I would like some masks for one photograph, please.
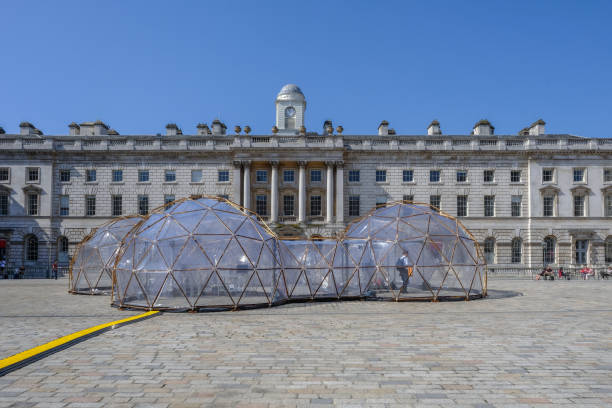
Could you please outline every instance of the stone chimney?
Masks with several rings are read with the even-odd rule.
[[[378,129],[378,135],[381,136],[387,136],[389,133],[389,123],[385,120],[384,120],[379,124]]]
[[[545,132],[545,127],[546,123],[541,119],[539,119],[533,123],[527,128],[528,130],[528,134],[536,136],[543,135],[547,132]]]
[[[488,120],[484,119],[482,119],[475,124],[473,128],[473,132],[471,132],[475,135],[484,136],[489,136],[494,134],[494,128]]]
[[[442,133],[440,127],[440,123],[436,120],[434,119],[429,125],[427,128],[427,134],[430,136],[434,136],[441,135]]]
[[[75,136],[80,135],[80,127],[77,123],[73,122],[68,125],[69,129],[69,135],[71,136]]]
[[[179,135],[180,130],[176,124],[174,123],[170,123],[166,125],[166,136],[174,136]]]
[[[21,122],[19,126],[20,128],[20,134],[23,135],[30,135],[35,134],[35,130],[36,130],[35,126],[29,122]]]
[[[203,136],[210,135],[211,133],[211,132],[207,124],[205,123],[200,123],[197,125],[197,129],[198,135]]]
[[[226,133],[227,126],[218,119],[214,119],[212,123],[212,134],[215,135],[225,135]]]
[[[96,120],[93,125],[93,129],[94,135],[106,135],[109,129],[109,126],[104,123],[100,120]]]

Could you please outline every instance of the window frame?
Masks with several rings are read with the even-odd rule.
[[[177,173],[175,169],[165,169],[164,172],[164,183],[177,183]]]
[[[412,169],[405,169],[403,170],[402,171],[402,182],[405,183],[414,183],[414,170]]]
[[[309,175],[311,184],[318,184],[322,183],[323,179],[322,174],[323,176],[323,172],[322,169],[317,169],[310,169]],[[313,173],[314,173],[317,172],[318,174],[318,180],[314,179],[313,178]]]
[[[510,170],[510,183],[521,183],[523,182],[522,175],[522,170],[518,169],[513,169],[515,170]],[[516,173],[518,173],[518,179],[515,178]]]
[[[59,169],[59,179],[60,183],[67,183],[71,182],[71,170],[69,169]],[[67,177],[64,176],[68,175],[67,176]]]
[[[97,211],[96,204],[97,206],[96,199],[96,195],[86,195],[85,198],[85,216],[89,217],[96,216],[96,209]]]
[[[112,195],[111,196],[111,215],[116,217],[117,216],[122,216],[123,214],[123,202],[122,198],[123,198],[121,194],[114,194]]]
[[[309,201],[310,203],[310,216],[313,217],[318,217],[322,216],[322,196],[319,194],[312,194]],[[315,209],[318,209],[318,212],[315,211]]]
[[[468,215],[468,201],[469,203],[468,195],[457,195],[456,202],[456,207],[457,205],[456,211],[457,217],[467,217]],[[464,202],[460,204],[460,200],[464,200]]]
[[[522,239],[518,237],[515,238],[511,240],[511,262],[509,263],[516,264],[521,264],[522,262],[522,248],[523,244],[522,243]]]
[[[573,217],[587,217],[587,199],[586,194],[576,193],[572,197],[573,207]],[[576,202],[579,200],[581,202]]]
[[[352,217],[356,217],[360,216],[360,195],[353,194],[348,196],[348,215]]]
[[[164,197],[164,206],[165,206],[175,201],[176,199],[176,198],[175,194],[165,194]]]
[[[511,217],[521,217],[522,215],[522,195],[511,195]],[[518,197],[518,201],[514,201],[516,197]],[[515,208],[516,209],[518,208],[518,213],[515,212]],[[518,203],[518,207],[514,205]]]
[[[123,178],[123,169],[113,169],[111,175],[112,179],[112,183],[121,183],[124,181]],[[115,177],[118,176],[120,177]]]
[[[150,170],[146,169],[139,169],[138,172],[138,183],[150,183]]]
[[[220,183],[229,183],[230,181],[230,179],[229,170],[225,169],[219,169],[217,172],[217,182]]]
[[[434,211],[439,212],[441,209],[441,195],[437,194],[433,194],[429,196],[429,204],[430,206]],[[438,205],[434,205],[434,204],[436,201]]]
[[[555,180],[556,172],[554,167],[544,167],[546,168],[542,168],[542,172],[541,176],[542,184],[546,184],[555,183]],[[550,171],[550,180],[546,180],[545,177],[545,172],[548,172],[546,171]]]
[[[39,244],[38,239],[35,235],[31,234],[26,237],[25,244],[25,261],[29,262],[33,262],[38,261],[39,257]]]
[[[348,183],[360,183],[360,170],[356,169],[349,169],[348,172]]]
[[[10,195],[8,192],[4,191],[0,191],[0,216],[9,216],[10,214]]]
[[[70,215],[70,199],[69,195],[64,194],[59,196],[59,216],[62,217],[66,217]],[[63,201],[66,200],[68,205],[64,206],[63,205]]]
[[[41,180],[41,172],[40,167],[26,167],[26,176],[25,174],[26,180],[26,184],[40,184]],[[37,178],[34,180],[31,179],[32,171],[36,171]]]
[[[587,181],[587,171],[586,167],[576,167],[572,168],[572,179],[574,184],[585,184]],[[582,177],[578,180],[576,178],[577,172],[581,172]]]
[[[265,194],[257,194],[255,197],[255,211],[260,217],[264,217],[268,215],[267,206],[268,208],[267,199],[267,195]],[[263,202],[263,210],[262,212],[260,207]]]
[[[483,201],[483,205],[484,211],[483,213],[484,217],[495,217],[495,195],[485,195]],[[490,206],[486,205],[490,203]]]
[[[6,172],[6,179],[1,179],[0,177],[0,183],[6,184],[10,184],[11,182],[11,168],[9,167],[0,167],[0,174],[4,174],[2,173]]]
[[[376,169],[375,172],[375,182],[378,183],[386,183],[387,181],[387,170],[385,169]]]
[[[557,241],[555,237],[551,236],[547,236],[543,238],[542,244],[543,264],[546,265],[551,264],[555,264],[556,259]],[[549,246],[553,247],[549,249]]]
[[[495,170],[493,169],[487,169],[483,170],[483,183],[495,183]],[[490,180],[487,179],[489,178],[488,176],[490,175]]]
[[[85,182],[88,183],[96,183],[97,181],[97,169],[86,169],[85,173]]]
[[[255,172],[255,182],[258,183],[264,184],[268,182],[268,170],[266,169],[256,169]]]
[[[441,169],[430,169],[429,174],[429,183],[433,183],[437,184],[441,183],[442,179]],[[437,174],[437,180],[433,180],[434,176],[432,175]]]
[[[497,243],[495,237],[486,237],[483,243],[483,255],[487,264],[496,264],[496,251]]]
[[[294,184],[295,182],[295,169],[289,168],[287,169],[283,169],[282,174],[283,185],[284,184]],[[288,175],[292,175],[289,178]],[[290,179],[290,180],[287,179],[291,178]]]
[[[27,215],[30,216],[39,216],[40,214],[40,194],[39,194],[35,192],[30,192],[26,194],[27,204]],[[34,200],[31,199],[34,198]]]
[[[295,196],[292,194],[284,194],[283,197],[283,216],[286,217],[294,217],[295,215]],[[291,210],[289,214],[289,209]]]
[[[202,169],[191,169],[190,174],[190,183],[203,183],[203,176],[204,174]],[[199,178],[198,180],[194,180],[194,176],[195,174],[199,174]]]
[[[460,170],[456,170],[456,182],[459,183],[467,183],[468,181],[468,170],[462,169],[458,169]],[[464,177],[460,177],[460,174],[464,175],[462,176]],[[462,180],[460,179],[463,178]]]

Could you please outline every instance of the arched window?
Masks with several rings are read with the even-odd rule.
[[[511,263],[521,263],[522,261],[522,239],[520,238],[515,238],[512,240],[511,247]]]
[[[31,235],[26,238],[25,243],[25,255],[26,261],[37,261],[38,259],[38,240],[36,236],[32,235]]]
[[[68,238],[64,236],[60,236],[58,239],[57,245],[58,255],[58,262],[60,262],[64,263],[68,261],[69,257],[69,243]]]
[[[484,244],[484,254],[487,264],[494,264],[495,262],[495,239],[491,237],[485,239]]]
[[[554,264],[555,262],[556,243],[556,239],[552,236],[544,237],[543,244],[543,262],[545,265],[550,264]]]
[[[294,107],[290,106],[285,109],[285,128],[288,129],[295,129],[296,125],[295,123],[296,115],[296,111]]]
[[[608,236],[606,239],[605,244],[605,262],[608,263],[612,263],[612,236]]]

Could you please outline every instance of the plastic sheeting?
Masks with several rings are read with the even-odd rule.
[[[226,200],[218,198],[183,199],[156,210],[129,234],[117,257],[113,303],[117,306],[164,310],[222,309],[272,305],[299,299],[345,299],[354,298],[402,300],[472,299],[486,295],[486,275],[484,259],[476,242],[469,232],[454,218],[437,212],[425,205],[395,203],[376,209],[350,225],[340,239],[306,240],[280,240],[257,216]]]
[[[71,293],[88,294],[110,294],[112,289],[112,270],[114,266],[116,255],[125,236],[142,219],[139,215],[114,219],[96,229],[82,241],[76,251],[71,264],[69,274],[70,281],[69,285]]]

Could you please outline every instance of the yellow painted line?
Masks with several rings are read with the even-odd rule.
[[[92,335],[104,329],[111,328],[117,325],[121,325],[151,316],[160,312],[158,311],[150,311],[145,313],[119,320],[99,325],[83,330],[74,333],[57,339],[47,343],[19,353],[4,359],[0,360],[0,376],[3,375],[1,371],[8,367],[25,361],[43,353],[49,352],[60,347],[85,336]]]

